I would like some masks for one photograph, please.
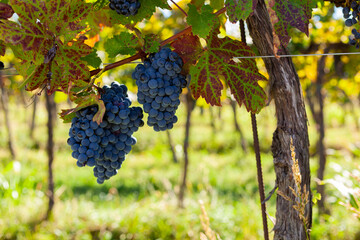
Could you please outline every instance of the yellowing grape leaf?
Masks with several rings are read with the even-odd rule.
[[[224,0],[210,0],[210,6],[214,9],[221,9],[224,5]]]
[[[264,91],[258,84],[258,80],[266,80],[264,76],[259,73],[254,59],[248,59],[234,60],[234,57],[243,56],[255,56],[254,52],[250,48],[240,41],[234,40],[228,37],[222,38],[218,38],[218,29],[211,33],[207,39],[207,48],[201,55],[196,65],[190,67],[191,78],[190,87],[195,98],[203,97],[208,104],[221,106],[220,98],[223,87],[222,79],[226,82],[235,98],[240,106],[244,104],[247,110],[257,114],[265,104],[266,95]]]

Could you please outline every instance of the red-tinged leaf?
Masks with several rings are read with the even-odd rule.
[[[14,11],[10,5],[4,3],[0,3],[0,19],[6,19],[11,18],[14,13]]]
[[[221,59],[226,63],[232,61],[233,57],[246,56],[252,56],[254,55],[253,51],[249,48],[242,42],[234,40],[228,37],[222,38],[218,38],[217,35],[220,31],[216,30],[211,34],[213,34],[211,38],[209,38],[207,42],[208,42],[214,55]],[[249,60],[244,58],[243,62],[249,62]]]
[[[189,63],[190,64],[195,64],[198,58],[198,56],[202,51],[203,53],[203,49],[201,45],[199,37],[191,33],[184,35],[179,38],[170,45],[174,47],[174,51],[179,54],[179,55],[182,59],[184,63],[184,68],[188,68]]]
[[[0,40],[0,56],[4,56],[6,51],[6,46],[4,42],[5,41]]]
[[[27,91],[32,91],[36,89],[41,87],[47,79],[48,67],[49,66],[45,64],[41,64],[41,65],[35,67],[31,74],[29,74],[20,86],[21,88],[22,86],[23,88],[24,84]]]
[[[86,25],[82,21],[91,10],[91,4],[87,4],[81,0],[77,1],[55,0],[34,0],[30,1],[16,0],[10,0],[10,3],[15,12],[18,16],[18,22],[3,20],[0,26],[0,36],[8,43],[15,45],[21,44],[23,51],[33,51],[30,59],[22,59],[38,63],[43,61],[44,55],[53,45],[56,36],[59,40],[60,36],[65,43],[66,43],[75,38],[78,34],[86,29]]]
[[[308,25],[309,27],[309,21],[312,15],[311,13],[314,1],[312,0],[290,0],[286,1],[280,0],[269,0],[269,6],[276,12],[277,18],[272,17],[271,21],[272,21],[275,32],[278,36],[281,44],[286,47],[289,42],[291,38],[288,32],[291,27],[296,28],[307,35],[309,34]]]
[[[200,96],[205,98],[206,102],[214,105],[221,106],[221,100],[220,102],[221,92],[223,88],[223,85],[220,79],[219,68],[220,66],[215,64],[217,62],[209,51],[205,51],[199,60],[196,66],[191,66],[190,69],[191,79],[190,86],[193,95],[195,99],[198,99]]]
[[[222,75],[228,80],[226,81],[230,88],[231,92],[240,106],[244,104],[248,112],[257,113],[265,106],[266,95],[263,89],[258,85],[257,80],[267,80],[259,74],[253,74],[258,69],[254,69],[243,67],[239,64],[233,61],[231,61],[228,66],[227,70],[222,72]]]
[[[32,50],[33,54],[29,55],[30,59],[25,59],[34,62],[42,62],[44,57],[45,49],[51,48],[52,44],[51,35],[47,31],[44,25],[34,23],[34,24],[30,25],[26,25],[26,23],[20,27],[17,23],[10,21],[6,20],[2,20],[2,24],[0,24],[0,34],[5,43],[9,43],[13,45],[21,45],[23,50],[23,51],[27,51]]]
[[[75,101],[78,105],[74,108],[72,109],[61,110],[63,111],[59,114],[61,119],[63,119],[65,124],[72,121],[70,120],[74,117],[74,113],[82,109],[90,106],[97,105],[98,107],[98,111],[95,115],[92,121],[96,121],[99,125],[101,123],[106,110],[105,107],[104,102],[100,99],[99,95],[92,93],[94,94],[85,95],[87,96],[77,98]]]
[[[257,3],[258,0],[226,0],[225,7],[226,5],[227,10],[227,14],[229,17],[230,22],[235,23],[240,20],[245,20],[252,14],[256,7]]]
[[[250,48],[240,41],[234,40],[228,37],[224,38],[218,38],[218,30],[214,30],[207,39],[207,49],[203,52],[195,66],[191,66],[190,70],[191,78],[190,87],[195,98],[204,97],[208,104],[221,106],[220,98],[223,87],[222,80],[224,80],[230,88],[240,106],[244,104],[248,111],[256,113],[265,105],[266,96],[263,90],[258,84],[257,80],[267,80],[259,73],[254,59],[241,59],[238,63],[233,60],[234,57],[243,56],[255,56],[254,52]]]
[[[74,41],[69,44],[60,46],[54,59],[52,63],[51,70],[53,74],[51,85],[51,92],[55,91],[56,89],[60,89],[66,93],[70,84],[71,83],[77,86],[86,86],[87,84],[84,80],[90,79],[90,72],[86,61],[81,60],[82,57],[86,56],[92,52],[92,49],[82,41]]]

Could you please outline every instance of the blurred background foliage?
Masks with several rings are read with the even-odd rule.
[[[47,116],[43,96],[38,97],[17,87],[22,80],[11,68],[16,60],[8,49],[6,55],[0,58],[5,64],[6,69],[2,71],[2,103],[0,118],[0,239],[186,239],[198,239],[206,233],[206,228],[202,225],[200,216],[204,215],[199,200],[203,202],[209,218],[208,226],[223,239],[262,239],[261,215],[257,189],[255,160],[249,114],[242,108],[234,107],[230,94],[224,94],[223,108],[207,106],[203,100],[198,100],[192,116],[189,153],[190,163],[184,208],[179,208],[177,200],[182,172],[184,137],[186,116],[185,103],[178,109],[179,121],[171,132],[174,151],[179,162],[174,162],[167,133],[155,133],[147,125],[134,135],[139,140],[116,176],[102,185],[97,185],[91,169],[77,167],[66,142],[69,125],[57,120],[55,126],[55,161],[54,165],[55,203],[52,217],[47,221],[41,221],[47,207],[47,157],[46,153],[47,133]],[[357,166],[360,159],[360,88],[359,55],[325,56],[324,66],[319,70],[319,57],[293,57],[300,78],[307,106],[314,104],[314,109],[308,108],[312,181],[315,197],[318,183],[326,185],[325,214],[314,205],[312,239],[359,239],[359,216],[356,211],[359,204],[360,172]],[[344,26],[341,10],[325,3],[321,8],[315,10],[308,38],[294,29],[289,47],[291,54],[335,52],[354,52],[359,51],[347,44],[351,29]],[[272,190],[275,184],[271,150],[272,134],[276,127],[275,106],[271,103],[257,115],[266,193]],[[88,33],[88,44],[95,47],[104,65],[127,57],[119,55],[110,59],[104,48],[104,42],[127,29],[119,25],[111,25],[105,9],[94,15],[89,17],[89,23],[95,30]],[[159,40],[164,40],[184,28],[184,15],[172,4],[173,10],[158,10],[151,19],[135,25],[145,34],[155,34]],[[319,167],[318,154],[319,125],[312,115],[320,110],[316,106],[316,86],[319,72],[323,72],[321,88],[324,103],[323,112],[326,132],[324,142],[327,161],[324,179],[320,181],[316,178]],[[132,62],[107,72],[98,80],[100,84],[108,84],[115,80],[126,85],[132,93],[133,104],[136,105],[136,86],[130,75],[136,65]],[[239,25],[227,22],[223,16],[221,34],[239,38]],[[64,94],[55,93],[56,110],[72,106]],[[275,195],[268,201],[269,227],[273,227],[271,219],[275,218]],[[189,1],[182,0],[177,2],[186,12]],[[9,131],[15,155],[11,154],[8,147]],[[263,62],[259,58],[258,65],[263,74],[267,75]],[[7,114],[9,126],[5,123]],[[266,88],[267,83],[260,83]]]

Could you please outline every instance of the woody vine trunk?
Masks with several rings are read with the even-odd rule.
[[[48,134],[47,149],[46,147],[48,158],[48,186],[47,195],[49,200],[48,205],[48,207],[44,220],[48,220],[51,216],[55,201],[54,190],[53,166],[54,158],[54,125],[55,121],[54,114],[54,110],[56,109],[56,105],[54,99],[54,95],[50,96],[46,94],[45,95],[46,103],[46,107],[48,115],[48,123],[47,121]]]
[[[270,96],[274,101],[276,110],[277,128],[273,134],[272,151],[278,189],[290,198],[294,203],[296,200],[289,187],[295,188],[295,184],[291,167],[292,163],[290,147],[291,138],[292,138],[300,168],[302,179],[301,183],[302,187],[306,186],[306,190],[310,193],[309,143],[308,136],[307,119],[300,82],[291,58],[265,58],[264,60],[270,79]],[[274,229],[274,240],[300,240],[307,239],[307,230],[311,228],[312,215],[311,194],[309,194],[309,202],[306,206],[304,216],[308,220],[304,227],[304,223],[300,218],[299,213],[293,207],[293,203],[278,195],[276,206],[276,223]],[[273,55],[273,41],[272,28],[268,12],[265,4],[263,0],[259,0],[253,15],[247,19],[249,31],[255,45],[259,51],[260,55]],[[283,52],[287,55],[287,50],[282,48]]]

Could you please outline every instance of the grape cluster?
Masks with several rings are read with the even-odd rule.
[[[132,75],[133,79],[135,79],[138,87],[138,91],[137,95],[139,103],[143,105],[144,112],[148,113],[148,117],[147,124],[153,127],[155,131],[162,131],[173,128],[173,124],[177,122],[176,111],[180,103],[179,97],[183,89],[187,84],[186,77],[181,74],[183,63],[179,55],[168,48],[163,48],[157,54],[152,54],[146,59],[145,59],[143,64],[138,64],[135,69]]]
[[[140,9],[141,3],[137,0],[110,0],[110,4],[109,5],[110,9],[114,10],[115,11],[119,14],[123,15],[128,16],[132,15],[133,16],[137,14],[138,12],[139,7]]]
[[[100,125],[92,120],[98,109],[98,106],[91,106],[78,111],[72,121],[71,127],[69,131],[69,136],[67,143],[71,146],[73,158],[77,159],[77,165],[81,167],[85,166],[94,167],[93,171],[98,183],[101,184],[106,180],[115,175],[125,159],[125,155],[129,153],[136,142],[136,138],[131,135],[144,125],[143,119],[143,113],[141,107],[136,107],[128,108],[131,104],[127,94],[127,87],[114,82],[109,86],[104,86],[102,90],[101,98],[104,102],[106,110],[103,120]]]
[[[359,13],[360,15],[360,6],[357,1],[352,1],[350,7],[344,7],[343,10],[343,16],[346,20],[345,19],[345,24],[347,27],[351,27],[356,24],[359,20],[360,18]],[[352,34],[354,34],[349,37],[349,44],[357,47],[358,48],[359,48],[359,44],[360,34],[356,28],[352,29]]]

